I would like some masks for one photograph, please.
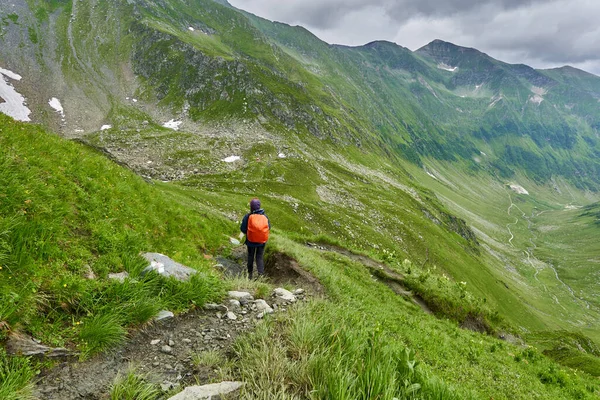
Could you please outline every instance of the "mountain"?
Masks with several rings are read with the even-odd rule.
[[[486,397],[526,398],[532,391],[548,398],[584,398],[594,389],[571,388],[569,381],[541,352],[565,364],[597,375],[597,346],[586,343],[599,342],[600,303],[595,282],[600,255],[594,218],[600,198],[599,77],[568,67],[545,71],[501,62],[481,52],[437,40],[414,52],[392,42],[378,41],[355,47],[326,44],[304,28],[269,21],[236,9],[225,1],[197,0],[16,0],[0,4],[0,96],[30,110],[29,119],[74,142],[60,168],[52,166],[52,157],[65,158],[61,145],[44,141],[48,148],[27,149],[27,140],[37,141],[42,135],[20,136],[23,125],[0,119],[5,138],[7,163],[15,171],[37,171],[21,180],[45,177],[44,169],[68,183],[63,192],[87,202],[79,187],[88,185],[84,175],[68,168],[79,155],[99,161],[82,166],[92,181],[136,190],[111,193],[119,224],[109,217],[98,233],[93,228],[109,201],[96,193],[102,185],[93,186],[91,216],[82,230],[61,231],[59,246],[34,258],[23,255],[48,239],[41,227],[75,205],[55,203],[34,228],[22,228],[36,237],[11,263],[23,262],[33,271],[44,271],[52,257],[57,279],[44,272],[44,296],[60,299],[63,280],[69,278],[85,289],[81,274],[85,264],[101,277],[122,267],[137,269],[135,255],[153,245],[168,253],[165,236],[178,257],[202,261],[204,250],[227,258],[231,251],[229,238],[238,234],[237,222],[249,198],[260,196],[275,227],[272,258],[292,259],[319,278],[327,288],[337,311],[326,313],[317,306],[302,317],[313,323],[332,318],[348,328],[363,320],[382,325],[386,341],[418,350],[422,361],[445,381]],[[44,338],[62,344],[78,338],[62,332],[66,322],[82,315],[75,296],[72,308],[60,309],[49,330],[34,308],[43,301],[34,291],[26,297],[26,315],[3,320],[46,334]],[[160,228],[137,209],[145,206],[133,193],[142,190],[160,221],[169,221],[170,202],[187,233],[186,213],[192,213],[200,239],[188,234],[177,243],[177,227]],[[13,208],[3,210],[6,250],[19,241],[8,221],[29,199],[22,192]],[[512,353],[512,345],[494,340],[493,335],[519,336],[540,351]],[[107,166],[111,164],[88,146],[143,176],[153,189],[140,189],[141,182]],[[409,292],[437,316],[432,320],[407,306],[400,294]],[[483,339],[463,332],[458,325],[489,334]],[[19,218],[24,227],[39,221],[22,213]],[[373,327],[365,325],[357,342],[364,343]],[[120,215],[131,196],[137,208]],[[123,228],[135,238],[120,245]],[[372,268],[375,262],[385,263],[393,273]],[[401,359],[396,346],[384,359]],[[88,286],[104,294],[102,282]],[[514,390],[511,379],[518,375],[520,387]],[[19,291],[9,283],[5,294]],[[43,161],[41,169],[36,166],[36,153]],[[110,169],[110,176],[91,174]]]

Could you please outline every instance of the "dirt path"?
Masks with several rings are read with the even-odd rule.
[[[40,399],[49,400],[70,400],[75,399],[104,400],[109,398],[110,388],[118,373],[124,374],[133,367],[138,374],[146,375],[149,381],[161,385],[165,392],[173,387],[184,387],[190,385],[201,385],[215,382],[216,372],[195,362],[198,356],[205,352],[216,351],[227,355],[236,338],[253,329],[258,324],[262,323],[261,312],[252,301],[237,307],[225,300],[224,304],[237,316],[235,320],[228,318],[224,310],[194,310],[167,320],[155,322],[132,334],[125,344],[113,350],[86,361],[66,360],[52,370],[43,372],[36,385],[35,395]],[[296,296],[300,301],[307,296],[321,296],[325,293],[322,285],[311,275],[299,267],[295,261],[276,253],[266,260],[265,270],[269,280],[276,285],[286,283],[306,290],[306,294]],[[238,275],[244,270],[238,259],[222,259],[228,264],[224,267],[226,275]],[[286,312],[286,302],[272,296],[265,299],[278,312]],[[238,251],[240,257],[244,252]]]
[[[111,352],[83,362],[69,361],[63,363],[41,377],[36,386],[36,394],[40,399],[55,400],[87,399],[92,400],[108,398],[110,387],[118,373],[125,373],[133,366],[141,374],[147,375],[150,381],[167,387],[179,385],[212,383],[213,372],[194,365],[194,356],[207,351],[227,351],[237,336],[250,329],[260,322],[250,310],[235,321],[224,318],[218,318],[215,312],[196,310],[164,322],[156,322],[133,334],[124,346],[118,348]],[[162,348],[169,344],[171,352]]]

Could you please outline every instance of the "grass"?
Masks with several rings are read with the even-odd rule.
[[[130,369],[124,375],[118,374],[111,388],[110,395],[110,400],[156,400],[161,393],[161,390],[157,386],[146,381],[145,377],[138,375],[134,369]]]
[[[8,400],[22,400],[35,399],[32,392],[33,386],[30,381],[35,376],[35,372],[30,362],[27,358],[15,357],[8,357],[3,348],[0,348],[0,398]]]
[[[127,329],[150,320],[162,307],[178,311],[219,298],[225,287],[202,254],[213,253],[227,241],[221,233],[234,228],[224,219],[209,215],[208,209],[197,209],[191,212],[170,202],[160,191],[88,148],[51,136],[35,125],[18,124],[6,117],[0,116],[0,145],[3,149],[0,159],[0,257],[1,267],[0,292],[5,300],[0,307],[0,318],[16,330],[23,330],[49,344],[62,345],[71,343],[82,345],[85,337],[92,349],[101,349],[111,343]],[[161,252],[199,271],[191,280],[183,283],[157,277],[134,280],[145,265],[139,254],[146,251]],[[86,322],[100,329],[102,318],[109,318],[111,329],[95,339]],[[132,279],[122,284],[107,280],[108,273],[124,271],[131,273]],[[108,309],[118,316],[106,317]]]

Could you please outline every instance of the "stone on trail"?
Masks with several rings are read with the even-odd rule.
[[[263,314],[272,314],[274,311],[272,307],[264,300],[263,299],[259,299],[254,301],[254,303],[256,307],[259,312],[263,312]]]
[[[155,345],[161,342],[161,339],[155,339],[150,342],[152,344],[150,345]]]
[[[158,321],[171,319],[174,317],[174,313],[170,311],[166,310],[161,310],[155,318],[155,321]]]
[[[281,299],[285,301],[294,302],[296,301],[296,296],[287,290],[282,288],[277,288],[274,290],[274,294]]]
[[[180,281],[187,281],[191,275],[195,274],[197,271],[191,268],[176,262],[163,254],[157,253],[144,253],[142,256],[151,263],[141,273],[142,276],[151,271],[155,271],[160,275],[167,277],[174,277]]]
[[[167,345],[165,345],[161,347],[161,352],[165,354],[172,354],[173,350],[171,346]]]
[[[228,310],[228,308],[222,304],[208,303],[204,305],[204,309],[207,310],[212,311],[216,311],[227,312]]]
[[[301,295],[305,293],[305,291],[306,290],[299,288],[293,291],[294,296],[295,295]]]
[[[207,399],[207,400],[220,398],[220,395],[225,395],[240,390],[244,383],[242,382],[238,382],[224,381],[224,382],[199,386],[192,386],[186,387],[183,391],[168,399],[169,400],[202,400]]]
[[[235,299],[239,301],[243,300],[250,301],[254,300],[253,296],[249,293],[248,292],[234,291],[229,291],[228,294],[229,297]]]
[[[229,311],[226,315],[229,320],[237,320],[237,317],[233,312]]]
[[[238,310],[241,308],[241,304],[240,301],[234,299],[230,299],[229,302],[230,307],[234,310]]]

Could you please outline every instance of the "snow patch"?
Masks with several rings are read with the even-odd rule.
[[[62,119],[64,120],[65,119],[65,115],[63,106],[58,98],[54,97],[50,99],[48,103],[54,110],[60,114]]]
[[[434,179],[438,180],[438,178],[433,174],[428,171],[426,171],[427,174]]]
[[[112,125],[102,125],[100,129],[102,131],[107,130],[112,128]]]
[[[163,127],[175,130],[179,130],[180,127],[183,122],[184,121],[177,121],[173,119],[171,119],[171,120],[163,124]]]
[[[456,72],[458,69],[458,67],[452,67],[444,63],[441,63],[437,65],[438,68],[444,70],[451,72]]]
[[[135,103],[139,101],[138,100],[134,98],[131,100]]]
[[[20,81],[22,78],[21,76],[11,71],[0,67],[0,74],[4,75],[14,80]]]
[[[509,186],[511,190],[512,190],[518,194],[522,194],[529,195],[528,191],[521,186],[516,184],[510,184]]]
[[[8,81],[6,78],[19,81],[23,78],[21,76],[7,69],[0,68],[0,97],[5,101],[0,104],[0,112],[5,114],[17,120],[27,122],[32,121],[28,116],[32,113],[27,106],[26,108],[26,100],[23,95],[17,92],[12,85]]]
[[[231,163],[232,163],[236,161],[241,160],[241,157],[239,156],[230,156],[221,160],[224,162]]]
[[[284,153],[279,153],[278,156],[278,158],[283,159],[287,157]]]
[[[194,28],[190,26],[189,28],[188,26],[188,30],[192,32],[196,31],[195,30]]]

